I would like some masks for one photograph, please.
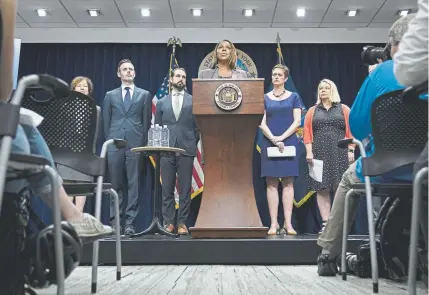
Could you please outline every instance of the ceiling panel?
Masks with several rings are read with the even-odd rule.
[[[319,27],[324,28],[359,28],[366,27],[367,25],[367,23],[350,23],[352,22],[346,23],[336,23],[322,22]]]
[[[89,23],[93,22],[100,23],[116,23],[123,22],[122,18],[116,5],[113,0],[94,0],[90,1],[86,0],[62,0],[63,5],[68,11],[73,19],[78,23]],[[91,17],[87,11],[89,9],[100,9],[100,15],[96,17]]]
[[[132,28],[173,28],[174,26],[172,22],[158,22],[154,23],[146,22],[134,22],[130,23],[127,23],[127,27]]]
[[[25,22],[17,13],[16,18],[16,23],[25,23]]]
[[[388,23],[392,24],[400,17],[397,15],[397,11],[401,9],[416,9],[417,7],[417,1],[415,0],[387,0],[375,17],[372,22],[379,23]]]
[[[365,23],[367,24],[371,21],[385,1],[386,0],[334,0],[330,6],[324,18],[323,22],[332,23]],[[350,9],[358,9],[358,14],[354,17],[350,17],[345,13]]]
[[[392,25],[392,23],[375,23],[373,22],[366,26],[368,27],[373,28],[390,28]]]
[[[274,28],[305,28],[318,27],[320,23],[318,22],[314,23],[310,22],[303,23],[305,22],[298,23],[294,23],[290,22],[291,23],[273,23],[272,26]]]
[[[232,22],[230,23],[224,23],[224,27],[227,28],[264,28],[268,28],[271,26],[271,22],[267,22],[263,23],[259,22],[253,22],[249,23],[249,22],[244,23]]]
[[[179,28],[222,28],[222,22],[215,22],[205,23],[189,22],[177,23],[176,21],[176,27]]]
[[[25,23],[16,23],[16,26],[14,27],[19,28],[29,28],[29,26]]]
[[[72,22],[68,23],[58,22],[60,23],[50,22],[44,23],[38,22],[35,23],[29,23],[29,25],[33,28],[76,28],[78,27],[76,23]]]
[[[331,0],[289,0],[287,1],[280,1],[279,0],[274,19],[274,23],[307,23],[319,23],[321,22]],[[296,12],[297,8],[302,8],[306,9],[306,17],[297,17]]]
[[[135,22],[155,23],[172,22],[171,12],[168,0],[115,0],[117,4],[119,10],[125,22],[126,23],[130,22],[137,23]],[[151,9],[151,17],[142,17],[141,14],[140,9]]]
[[[189,0],[185,1],[181,0],[170,0],[171,8],[173,12],[173,16],[175,23],[202,23],[200,22],[209,23],[211,22],[216,23],[222,22],[222,0]],[[193,17],[191,10],[194,8],[203,9],[203,15],[199,17]]]
[[[26,22],[31,23],[58,23],[56,24],[64,23],[67,28],[68,23],[74,23],[68,12],[64,7],[60,1],[56,0],[20,0],[18,7],[18,13]],[[48,13],[47,17],[39,17],[36,12],[37,9],[47,9]]]
[[[399,18],[396,13],[401,9],[416,9],[416,0],[18,0],[17,27],[44,27],[67,28],[73,27],[96,28],[119,28],[123,27],[140,28],[218,28],[222,27],[237,28],[315,28],[320,27],[353,28],[363,27],[378,28],[386,28]],[[39,8],[44,8],[48,10],[48,17],[39,17],[34,10]],[[194,17],[191,12],[191,8],[200,8],[204,9],[202,17]],[[87,9],[99,9],[102,14],[97,17],[89,17]],[[358,16],[351,18],[344,14],[349,9],[359,9]],[[306,8],[306,17],[296,17],[296,8]],[[255,9],[255,14],[251,17],[244,17],[242,9]],[[139,11],[143,8],[151,9],[151,17],[143,17]]]
[[[271,23],[274,13],[275,6],[277,1],[275,0],[224,0],[224,22],[231,23],[235,22],[242,23],[250,23],[254,22],[259,23]],[[251,17],[247,17],[242,14],[243,9],[255,9],[255,14]]]
[[[126,27],[124,23],[122,22],[115,23],[113,22],[99,22],[101,23],[91,22],[87,23],[83,22],[84,23],[78,23],[79,27],[82,28],[122,28]]]

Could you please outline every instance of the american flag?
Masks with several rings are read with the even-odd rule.
[[[191,191],[191,198],[193,198],[199,194],[203,192],[204,186],[204,175],[201,162],[201,141],[199,141],[197,147],[197,157],[194,158],[193,173]],[[155,120],[156,106],[157,102],[169,94],[169,82],[170,72],[179,66],[176,59],[172,64],[171,68],[165,77],[160,88],[158,90],[152,101],[152,123],[153,125]],[[175,196],[176,202],[176,208],[178,205],[178,185],[176,180]],[[155,161],[151,157],[152,164],[155,166]]]

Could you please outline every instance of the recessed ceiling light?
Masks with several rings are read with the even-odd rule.
[[[37,9],[36,11],[39,17],[43,17],[47,16],[47,10],[45,9]]]
[[[89,9],[88,12],[91,17],[98,17],[96,16],[100,15],[100,11],[97,9]]]
[[[249,17],[253,16],[254,12],[254,9],[243,9],[243,12],[244,16]]]
[[[352,17],[356,16],[358,11],[356,9],[352,9],[347,11],[347,15],[350,17]]]
[[[201,16],[202,14],[202,9],[192,9],[193,16]]]
[[[410,13],[410,9],[406,9],[404,10],[400,10],[398,11],[398,15],[400,15],[402,17],[408,15]]]
[[[296,12],[296,15],[299,17],[304,17],[306,13],[306,10],[303,8],[298,8]]]
[[[151,14],[151,10],[149,9],[141,9],[141,15],[144,17],[149,17]]]

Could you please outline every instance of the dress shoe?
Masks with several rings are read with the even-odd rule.
[[[178,234],[181,235],[188,235],[189,233],[187,228],[186,225],[182,224],[181,223],[178,227]]]
[[[135,234],[135,230],[133,225],[128,225],[125,227],[124,234],[124,235],[129,236],[133,235]]]
[[[175,228],[176,227],[172,224],[166,224],[168,225],[164,225],[166,226],[164,227],[167,232],[172,233],[174,232]]]

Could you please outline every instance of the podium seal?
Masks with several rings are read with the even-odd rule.
[[[242,93],[240,88],[234,84],[232,83],[224,83],[219,86],[216,90],[215,95],[215,102],[218,107],[223,110],[227,111],[231,111],[237,109],[240,105],[242,101]]]

